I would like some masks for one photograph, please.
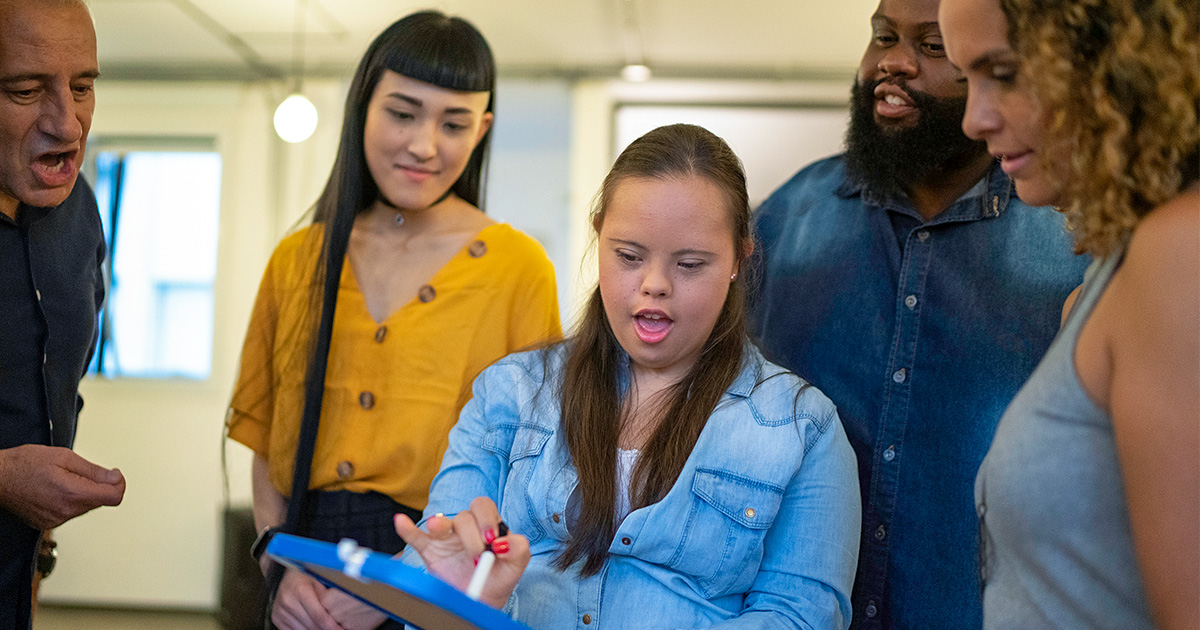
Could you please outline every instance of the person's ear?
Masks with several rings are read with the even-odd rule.
[[[476,146],[480,143],[490,128],[494,120],[494,116],[493,112],[485,112],[482,117],[481,121],[475,142]]]

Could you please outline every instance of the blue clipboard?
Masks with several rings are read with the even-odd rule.
[[[455,588],[419,569],[405,565],[390,555],[362,549],[361,564],[357,572],[361,578],[346,574],[346,563],[339,556],[336,544],[285,534],[278,534],[271,539],[266,551],[276,561],[309,574],[326,585],[338,588],[387,614],[398,621],[426,630],[530,630],[489,605],[472,600]]]

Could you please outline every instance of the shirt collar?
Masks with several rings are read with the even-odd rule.
[[[932,224],[980,220],[999,217],[1007,210],[1010,203],[1016,199],[1015,188],[1009,176],[1002,171],[998,162],[978,182],[962,195],[944,211],[928,223]],[[865,205],[915,213],[905,200],[893,200],[869,189],[847,171],[835,192],[839,197],[848,198],[860,195]]]
[[[742,398],[747,398],[759,383],[765,359],[752,344],[746,343],[743,347],[743,353],[742,364],[738,374],[726,392],[730,395]]]
[[[45,217],[53,208],[34,207],[20,202],[17,209],[17,218],[13,219],[4,214],[0,214],[0,223],[21,228],[28,227],[33,223]]]

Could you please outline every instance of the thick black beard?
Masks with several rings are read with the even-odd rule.
[[[875,121],[875,88],[883,81],[871,81],[864,84],[855,81],[851,93],[851,114],[846,136],[845,165],[850,176],[875,193],[891,199],[907,198],[914,184],[963,168],[986,152],[986,143],[966,138],[961,127],[966,105],[966,98],[941,98],[910,89],[904,89],[919,110],[916,124],[908,127],[892,127]],[[897,83],[901,88],[906,88],[901,78]]]

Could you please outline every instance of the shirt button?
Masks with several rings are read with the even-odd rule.
[[[903,383],[906,379],[906,371],[903,367],[893,373],[892,378],[897,383]]]
[[[382,325],[377,328],[374,335],[374,339],[376,343],[382,343],[386,337],[387,331],[387,325]]]
[[[375,403],[374,394],[368,391],[363,391],[359,397],[359,404],[364,410],[368,410],[372,409]]]
[[[910,310],[914,309],[918,301],[917,297],[914,295],[910,295],[905,298],[905,304]]]
[[[894,444],[885,450],[883,454],[883,459],[888,462],[892,461],[895,457],[895,453]]]
[[[588,625],[591,623],[591,619],[590,615],[586,614],[582,616],[582,620],[583,624]]]
[[[560,516],[558,513],[554,513],[551,517],[553,521],[553,522],[558,523],[560,522]]]
[[[487,253],[487,246],[482,240],[476,240],[471,243],[468,248],[468,252],[471,257],[479,258]]]
[[[431,302],[436,296],[436,290],[430,285],[423,285],[418,292],[418,298],[423,303]]]
[[[864,610],[865,613],[868,618],[873,618],[878,614],[878,610],[874,601],[873,600],[868,602],[868,603]]]
[[[977,506],[977,513],[980,518],[984,517],[987,511],[986,504],[981,504]]]
[[[621,540],[622,544],[626,545],[630,545],[632,541],[631,540],[631,539],[627,537],[623,537]]]
[[[754,518],[756,514],[756,512],[754,508],[747,507],[744,511],[745,516],[748,518]]]
[[[352,463],[348,461],[340,461],[336,467],[337,477],[342,480],[347,480],[353,475],[354,467]]]
[[[885,526],[881,525],[875,530],[874,535],[875,539],[881,541],[886,537],[886,531]]]
[[[41,301],[41,299],[40,290],[35,289],[36,300]]]
[[[917,234],[919,241],[924,242],[929,238],[930,234],[928,230],[920,230]]]

